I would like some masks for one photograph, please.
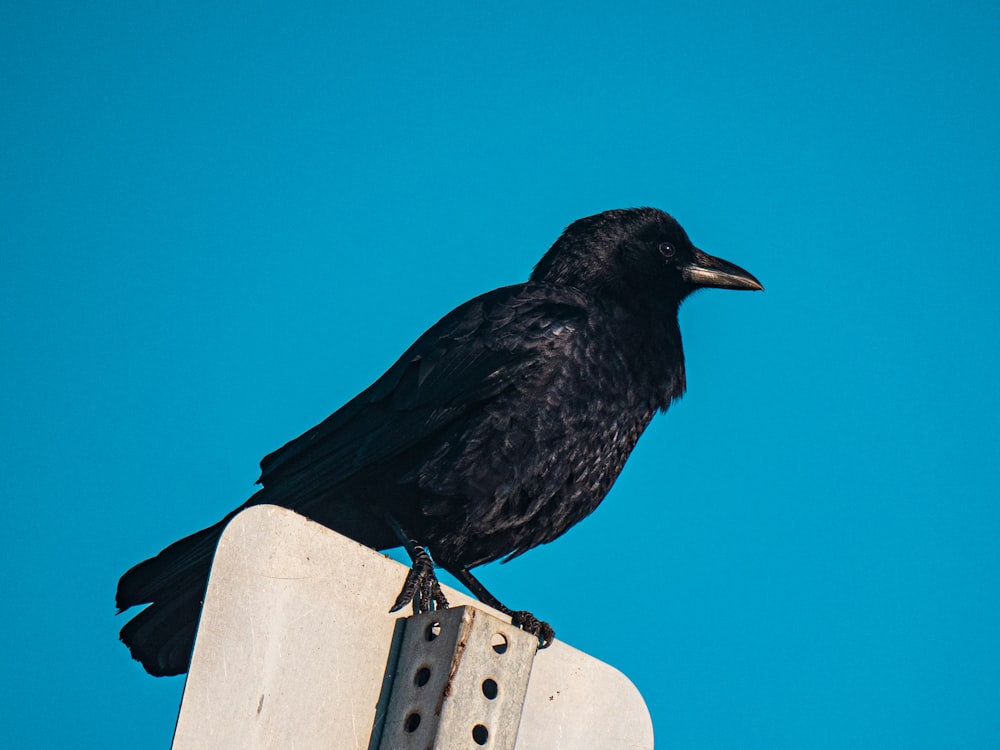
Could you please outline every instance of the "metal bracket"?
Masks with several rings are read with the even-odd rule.
[[[486,612],[470,606],[461,606],[414,616],[407,619],[378,750],[420,750],[487,747],[491,750],[514,750],[530,673],[538,643],[537,638]]]

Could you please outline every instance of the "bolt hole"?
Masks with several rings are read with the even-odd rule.
[[[489,736],[489,733],[487,727],[481,724],[476,724],[472,730],[472,736],[474,740],[478,745],[483,746],[487,744]]]
[[[498,694],[498,686],[495,680],[488,678],[482,682],[482,691],[485,697],[490,700],[496,699]]]
[[[441,623],[438,621],[434,621],[428,625],[425,634],[427,641],[433,641],[441,634]]]
[[[407,716],[404,722],[404,728],[406,732],[411,733],[417,730],[421,720],[419,713],[414,712]]]
[[[428,667],[424,666],[424,667],[419,668],[414,677],[414,683],[417,687],[421,687],[427,684],[430,678],[431,672]]]
[[[491,639],[491,645],[494,651],[498,654],[504,654],[508,648],[508,642],[506,637],[500,633],[494,633]]]

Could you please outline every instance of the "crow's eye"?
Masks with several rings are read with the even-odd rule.
[[[674,245],[668,242],[664,242],[659,244],[659,251],[665,258],[670,259],[674,257],[676,253],[676,249]]]

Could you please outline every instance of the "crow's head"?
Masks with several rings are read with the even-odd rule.
[[[754,276],[738,266],[705,253],[694,246],[681,226],[669,215],[652,207],[608,211],[579,220],[570,225],[535,267],[530,280],[573,287],[592,295],[615,299],[627,305],[676,307],[690,292],[706,287],[751,290],[762,290],[762,285]]]

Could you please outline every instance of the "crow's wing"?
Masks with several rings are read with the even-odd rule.
[[[490,402],[511,387],[537,377],[544,379],[547,369],[557,367],[587,315],[587,297],[575,291],[538,284],[525,284],[497,289],[461,305],[429,329],[373,384],[317,426],[262,459],[260,483],[267,489],[286,489],[301,497],[317,497],[365,469],[391,466],[391,461],[414,448],[427,446],[444,433],[464,429],[481,416]],[[400,472],[413,467],[396,466]]]

